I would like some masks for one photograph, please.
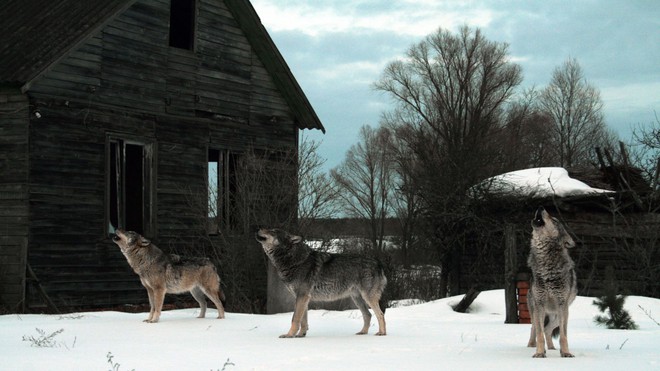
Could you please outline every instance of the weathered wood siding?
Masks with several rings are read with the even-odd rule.
[[[2,232],[0,236],[0,309],[13,310],[21,310],[24,304],[24,296],[28,227],[28,190],[27,186],[28,170],[28,115],[30,114],[27,99],[18,89],[0,88],[0,228]]]
[[[290,111],[262,64],[222,1],[199,0],[196,44],[194,51],[168,47],[169,0],[141,0],[112,21],[99,33],[71,52],[31,86],[27,93],[33,106],[40,109],[43,117],[30,119],[30,227],[29,260],[47,292],[58,306],[108,306],[126,303],[145,303],[146,294],[120,252],[105,234],[106,140],[107,133],[141,138],[155,144],[155,231],[152,240],[165,250],[185,247],[201,231],[193,229],[195,216],[190,209],[190,194],[205,194],[208,147],[242,151],[250,147],[296,146],[297,131]],[[43,302],[32,290],[28,304],[34,307]]]

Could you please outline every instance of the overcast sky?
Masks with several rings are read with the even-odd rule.
[[[324,136],[319,130],[305,131],[310,138],[322,141],[320,150],[328,168],[338,165],[351,145],[357,142],[358,129],[363,125],[378,126],[380,115],[393,103],[387,96],[372,89],[372,84],[378,79],[387,63],[403,55],[410,46],[441,27],[455,32],[463,25],[480,28],[488,40],[508,43],[511,59],[523,66],[523,86],[543,87],[549,83],[553,69],[572,56],[578,60],[588,81],[600,90],[606,123],[626,141],[630,138],[631,127],[640,124],[649,124],[655,120],[654,110],[660,111],[660,0],[561,1],[555,0],[531,1],[354,0],[252,0],[253,5],[328,132]]]

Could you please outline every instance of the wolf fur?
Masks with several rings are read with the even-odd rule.
[[[305,337],[308,330],[308,305],[310,301],[331,301],[350,296],[363,315],[363,326],[357,335],[368,334],[371,318],[369,307],[374,311],[378,321],[379,329],[376,335],[386,335],[386,325],[384,317],[384,306],[381,300],[387,282],[384,267],[377,259],[363,256],[346,254],[333,254],[313,250],[303,242],[302,238],[277,229],[261,229],[255,234],[257,239],[288,289],[295,295],[295,308],[290,329],[282,338]]]
[[[528,264],[532,271],[532,280],[528,297],[528,305],[530,310],[532,326],[528,347],[537,347],[533,358],[542,358],[546,357],[545,341],[549,349],[555,349],[552,340],[553,331],[559,330],[560,351],[561,357],[575,357],[569,350],[567,339],[567,329],[569,306],[574,300],[577,294],[577,283],[574,263],[567,250],[575,246],[574,241],[561,223],[555,218],[550,216],[546,210],[540,207],[536,212],[532,221],[532,233],[530,254],[528,260]]]
[[[160,317],[165,295],[167,292],[176,294],[189,291],[201,307],[198,318],[204,318],[207,306],[205,295],[214,303],[218,311],[218,318],[224,318],[225,314],[222,302],[225,298],[220,286],[220,280],[215,267],[208,258],[182,257],[175,254],[166,254],[147,239],[135,232],[118,229],[113,237],[113,242],[118,245],[130,265],[139,276],[142,284],[147,289],[150,306],[150,313],[145,322],[152,323],[158,322]]]

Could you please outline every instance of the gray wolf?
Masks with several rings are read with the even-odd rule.
[[[555,218],[550,216],[546,210],[540,207],[536,212],[532,221],[532,233],[530,254],[528,260],[528,264],[532,271],[532,279],[528,296],[528,305],[530,310],[532,326],[528,347],[537,347],[533,358],[542,358],[546,357],[545,344],[547,340],[548,349],[555,349],[552,340],[553,331],[559,330],[560,351],[561,357],[575,357],[569,350],[567,339],[567,329],[569,306],[574,300],[577,294],[577,283],[574,263],[569,254],[567,249],[574,247],[575,243],[562,224]]]
[[[214,303],[218,311],[218,318],[224,318],[225,314],[222,302],[225,298],[220,286],[220,280],[215,267],[208,258],[181,257],[175,254],[166,254],[147,239],[135,232],[118,229],[112,239],[127,259],[128,263],[139,276],[142,284],[147,289],[150,306],[150,313],[145,322],[152,323],[158,322],[160,317],[164,299],[166,293],[172,293],[176,294],[189,291],[200,306],[200,313],[198,318],[204,318],[207,306],[205,295]]]
[[[330,301],[350,296],[363,315],[363,326],[358,335],[367,334],[371,319],[370,306],[378,320],[379,329],[376,335],[382,336],[386,335],[386,325],[384,317],[384,304],[381,300],[387,281],[383,264],[376,259],[359,255],[341,254],[333,254],[314,250],[304,243],[302,238],[278,229],[261,229],[255,234],[257,239],[288,289],[295,295],[295,307],[290,330],[280,338],[305,337],[309,327],[307,317],[309,300],[320,301]]]

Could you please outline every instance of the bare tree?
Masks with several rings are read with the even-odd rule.
[[[440,29],[409,49],[405,59],[394,61],[387,66],[381,78],[375,84],[375,88],[391,95],[397,103],[397,108],[413,119],[412,124],[416,125],[426,136],[430,135],[436,141],[442,157],[446,157],[460,173],[465,174],[465,159],[483,158],[479,155],[494,149],[487,144],[494,128],[501,124],[502,104],[513,95],[513,89],[522,81],[520,66],[510,62],[507,53],[508,45],[489,41],[484,37],[479,29],[473,30],[464,25],[456,36],[447,30]]]
[[[374,129],[367,125],[360,128],[360,141],[349,149],[343,162],[337,167],[331,170],[331,175],[337,185],[344,210],[350,216],[368,220],[369,237],[371,241],[371,246],[377,255],[383,251],[384,244],[385,222],[391,207],[391,193],[392,185],[391,162],[389,151],[390,131],[384,128]]]
[[[413,173],[423,205],[423,232],[430,245],[435,246],[445,284],[449,273],[460,259],[461,244],[465,239],[465,227],[470,216],[466,209],[468,202],[466,191],[480,180],[500,172],[503,167],[501,143],[498,139],[504,125],[504,106],[522,80],[521,68],[510,61],[507,44],[488,41],[479,30],[463,26],[457,34],[441,29],[410,47],[405,58],[389,63],[380,78],[374,85],[375,89],[385,92],[394,100],[395,108],[389,115],[392,121],[410,128],[410,148],[414,149],[415,159]],[[441,292],[444,296],[447,290],[445,286]]]
[[[552,135],[549,116],[540,109],[538,103],[538,92],[533,88],[526,90],[507,106],[506,112],[505,125],[499,136],[505,163],[504,170],[509,171],[533,167],[552,166],[556,165],[555,153],[552,149]]]
[[[660,189],[660,118],[655,114],[655,122],[652,122],[648,125],[638,125],[633,130],[633,139],[629,147],[633,149],[631,152],[631,162],[642,170],[653,191],[656,192]]]
[[[608,147],[611,143],[611,133],[606,130],[602,112],[603,105],[599,91],[586,80],[581,67],[576,59],[570,58],[554,70],[550,84],[543,90],[540,96],[540,105],[552,120],[554,148],[557,150],[558,164],[563,167],[569,167],[588,164],[593,157],[595,147]]]
[[[417,182],[413,171],[416,167],[417,160],[414,150],[411,146],[413,134],[410,126],[398,124],[392,116],[384,115],[381,125],[389,129],[393,134],[390,138],[389,145],[392,173],[392,190],[391,205],[393,216],[397,219],[400,230],[400,239],[399,248],[401,255],[401,262],[405,268],[410,268],[412,250],[419,246],[419,239],[417,235],[418,219],[420,215],[422,205]]]
[[[337,215],[339,211],[338,197],[337,190],[334,183],[330,180],[328,174],[322,170],[325,160],[320,157],[317,151],[320,143],[309,139],[303,134],[301,134],[298,152],[298,228],[300,232],[304,234],[310,230],[311,224],[320,219],[331,218]]]

